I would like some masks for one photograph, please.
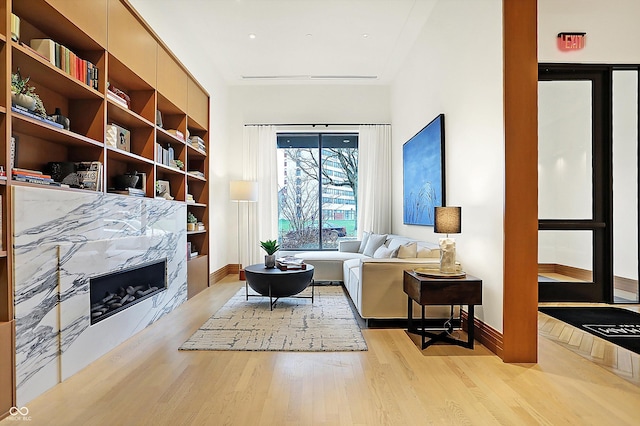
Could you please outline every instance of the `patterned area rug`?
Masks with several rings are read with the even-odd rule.
[[[179,350],[221,350],[244,351],[364,351],[368,349],[348,301],[347,296],[341,286],[316,286],[314,304],[311,299],[293,298],[280,298],[271,312],[268,297],[252,297],[245,301],[245,288],[241,289],[181,346]],[[311,288],[307,288],[299,296],[311,296]]]

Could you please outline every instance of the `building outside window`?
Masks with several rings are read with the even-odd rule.
[[[333,250],[338,248],[339,240],[350,239],[356,238],[358,137],[357,133],[279,133],[277,137],[278,177],[279,241],[282,249],[293,250]]]

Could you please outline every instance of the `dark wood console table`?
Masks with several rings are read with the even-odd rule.
[[[423,276],[413,271],[404,271],[403,288],[408,297],[407,326],[410,333],[421,335],[421,348],[424,349],[437,341],[442,341],[473,349],[474,345],[474,305],[482,305],[482,280],[478,278],[468,275],[462,278],[447,278]],[[451,330],[446,330],[439,333],[433,333],[425,330],[425,305],[468,305],[468,338],[466,342],[462,340],[451,338],[448,334]],[[421,318],[420,327],[414,327],[413,320],[413,311],[412,300],[421,305]],[[426,341],[426,337],[430,337],[430,341]]]

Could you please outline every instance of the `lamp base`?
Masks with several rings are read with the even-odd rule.
[[[449,274],[456,272],[456,253],[455,240],[452,238],[439,238],[440,254],[440,272]]]

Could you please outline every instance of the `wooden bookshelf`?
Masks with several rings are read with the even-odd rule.
[[[12,216],[11,191],[12,186],[36,186],[53,191],[83,191],[83,189],[51,187],[17,181],[11,178],[11,136],[16,137],[17,155],[13,167],[41,170],[51,161],[100,161],[103,165],[103,192],[109,192],[115,176],[134,171],[146,174],[146,198],[155,199],[155,181],[169,180],[173,202],[182,203],[205,225],[205,230],[187,232],[185,222],[185,235],[198,255],[188,260],[188,297],[207,287],[209,279],[209,196],[208,173],[209,121],[209,95],[126,0],[32,0],[26,1],[0,0],[0,72],[6,83],[19,68],[23,78],[27,78],[42,100],[48,115],[53,115],[56,108],[71,121],[68,131],[11,110],[11,87],[0,88],[0,162],[8,178],[0,181],[1,210],[0,283],[0,376],[10,378],[0,383],[0,419],[7,416],[15,401],[15,336],[11,236],[14,221],[21,219]],[[81,59],[91,62],[98,68],[97,89],[73,76],[30,48],[31,39],[48,38],[66,47]],[[107,144],[106,131],[112,123],[129,131],[129,151]],[[157,144],[173,149],[175,159],[184,162],[183,170],[164,164],[157,154]],[[20,36],[18,41],[11,39],[10,18],[12,12],[20,18]],[[116,87],[130,98],[127,106],[109,96],[109,87]],[[203,146],[194,147],[187,138],[195,135],[203,142]],[[157,124],[157,111],[162,117],[162,127]],[[171,130],[179,131],[185,138],[177,137]],[[187,202],[189,193],[195,202]]]

